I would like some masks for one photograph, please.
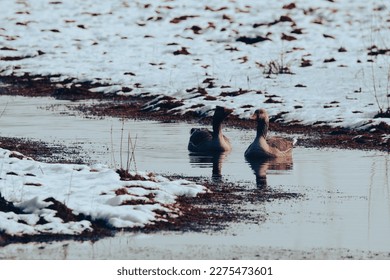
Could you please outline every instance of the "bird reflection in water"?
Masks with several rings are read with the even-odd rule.
[[[268,186],[267,181],[267,173],[270,169],[270,171],[281,171],[292,170],[293,164],[292,157],[285,157],[281,158],[260,158],[258,159],[246,158],[246,162],[248,163],[256,177],[256,184],[259,189],[263,189]]]
[[[213,182],[217,183],[222,182],[222,166],[223,162],[226,158],[229,153],[230,152],[210,152],[206,153],[196,152],[191,152],[189,155],[190,163],[195,165],[198,167],[208,168],[212,167],[212,178]]]

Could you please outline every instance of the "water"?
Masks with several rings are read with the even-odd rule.
[[[191,156],[187,150],[189,131],[193,124],[127,120],[123,122],[115,118],[93,119],[63,114],[65,108],[61,104],[78,104],[43,98],[4,97],[0,96],[0,109],[8,103],[6,110],[0,120],[1,136],[24,137],[81,146],[88,154],[92,161],[120,166],[122,153],[122,165],[126,165],[128,132],[136,145],[135,150],[136,164],[133,168],[165,174],[181,174],[187,176],[202,176],[218,180],[243,183],[249,187],[258,188],[264,185],[287,192],[296,192],[304,195],[304,199],[277,200],[259,205],[243,205],[243,209],[249,209],[266,217],[265,221],[233,223],[224,231],[203,233],[179,233],[166,232],[155,234],[123,234],[94,243],[63,242],[66,247],[51,244],[53,249],[48,258],[145,258],[162,256],[168,252],[175,258],[186,257],[185,250],[195,250],[193,256],[201,258],[212,258],[218,252],[224,253],[229,258],[236,254],[242,256],[250,253],[253,258],[261,248],[280,248],[292,250],[312,250],[316,248],[359,250],[368,250],[382,252],[390,251],[390,211],[389,154],[373,151],[355,151],[332,149],[311,149],[299,147],[294,149],[293,160],[289,162],[269,162],[264,165],[246,162],[243,153],[253,139],[255,132],[232,129],[225,129],[225,133],[232,141],[233,151],[220,157]],[[33,249],[16,245],[7,246],[6,257],[29,255]],[[107,246],[118,246],[117,250],[107,250]],[[54,110],[43,109],[50,105],[56,105]],[[34,252],[45,258],[45,253]],[[129,253],[130,247],[137,249]]]

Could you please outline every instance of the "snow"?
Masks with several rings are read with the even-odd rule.
[[[389,21],[389,6],[383,1],[346,0],[330,1],[321,0],[311,1],[227,1],[218,4],[207,1],[172,0],[168,1],[125,1],[119,0],[96,4],[96,1],[56,1],[38,0],[33,2],[4,0],[1,4],[8,8],[1,13],[0,45],[4,46],[0,51],[0,57],[13,57],[17,59],[1,61],[0,73],[4,75],[22,75],[26,73],[36,75],[59,75],[58,81],[70,78],[76,83],[88,81],[108,85],[95,87],[92,91],[134,95],[150,94],[171,96],[183,102],[182,106],[174,109],[174,113],[206,109],[192,106],[202,104],[210,108],[221,105],[234,109],[236,115],[246,119],[257,107],[267,108],[271,116],[284,112],[279,121],[306,124],[325,124],[350,128],[370,127],[381,122],[390,123],[389,118],[374,118],[380,107],[385,110],[389,107],[389,74],[390,68],[388,39],[390,34]],[[266,74],[272,61],[278,67],[287,67],[293,74]],[[255,38],[260,36],[268,39],[254,44],[246,44],[236,40],[241,37]],[[249,92],[234,97],[222,96],[220,92],[233,92],[241,89]],[[200,87],[216,100],[208,100],[194,90]],[[385,55],[369,55],[370,51],[385,50]],[[271,96],[279,103],[264,103]],[[189,55],[173,53],[186,49]],[[122,87],[131,88],[132,92],[122,92]],[[301,67],[304,60],[313,66]],[[290,42],[287,36],[294,36]]]
[[[115,228],[140,227],[167,219],[157,213],[165,212],[169,218],[175,218],[181,214],[177,199],[180,196],[194,197],[198,194],[207,191],[205,187],[183,180],[172,181],[161,176],[138,171],[140,180],[122,181],[119,176],[114,170],[102,165],[53,164],[40,162],[23,156],[21,154],[0,148],[0,193],[5,200],[11,202],[24,212],[20,214],[11,212],[0,212],[0,230],[10,235],[63,234],[75,235],[87,231],[92,231],[90,220],[100,220],[105,221],[107,225]],[[52,199],[64,204],[75,216],[82,214],[91,218],[78,221],[64,221],[56,209],[49,208],[53,203]]]
[[[195,110],[202,115],[211,115],[215,106],[219,105],[234,109],[234,114],[246,119],[259,107],[265,108],[271,116],[280,116],[278,121],[287,123],[292,122],[307,125],[325,125],[359,129],[370,129],[382,122],[390,124],[390,118],[374,118],[379,110],[389,108],[390,80],[390,11],[388,3],[382,0],[365,1],[361,0],[312,0],[253,1],[247,0],[214,1],[166,0],[115,0],[96,3],[96,1],[2,0],[0,18],[0,75],[50,75],[53,83],[68,83],[64,86],[86,82],[96,85],[91,91],[112,94],[143,96],[157,96],[149,105],[157,111],[163,96],[172,97],[184,104],[171,110],[175,115]],[[182,215],[176,199],[180,196],[192,197],[207,191],[204,187],[185,180],[170,180],[159,175],[137,172],[144,180],[121,181],[115,170],[103,165],[50,164],[33,160],[17,153],[0,148],[0,195],[24,212],[0,212],[0,231],[13,235],[63,234],[76,235],[92,230],[91,221],[102,220],[114,228],[139,227]],[[76,216],[81,214],[89,218],[66,222],[53,206],[53,200],[65,205]],[[266,38],[262,42],[248,44],[237,40],[241,38]],[[267,73],[276,68],[287,68],[290,74]],[[373,55],[368,53],[385,49],[385,54]],[[390,135],[383,134],[383,143],[388,142]],[[295,3],[289,10],[285,5]],[[292,41],[286,40],[287,36],[293,36]],[[208,94],[199,94],[199,88]]]

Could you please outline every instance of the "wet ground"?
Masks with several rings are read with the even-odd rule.
[[[210,201],[220,209],[224,208],[233,213],[231,222],[226,214],[222,222],[223,227],[211,226],[200,231],[160,231],[152,233],[124,233],[92,243],[88,241],[82,242],[70,241],[48,244],[12,244],[3,248],[0,258],[80,258],[84,259],[99,258],[202,258],[280,258],[389,258],[390,211],[389,154],[385,152],[335,149],[325,148],[320,149],[301,146],[295,147],[292,161],[282,162],[246,162],[242,154],[254,137],[254,131],[226,128],[226,135],[232,139],[234,150],[230,153],[217,158],[189,154],[186,148],[190,129],[194,124],[170,122],[122,120],[115,118],[86,118],[67,106],[78,106],[78,102],[60,101],[52,99],[0,96],[0,104],[8,104],[0,120],[2,137],[20,137],[78,148],[86,161],[103,163],[118,167],[125,164],[127,155],[127,139],[129,132],[133,140],[137,139],[135,154],[137,163],[130,168],[177,176],[193,177],[213,183],[216,192],[232,184],[231,196],[241,199],[227,199],[224,195],[224,205],[219,201]],[[306,136],[289,134],[288,137],[297,137],[304,144]]]

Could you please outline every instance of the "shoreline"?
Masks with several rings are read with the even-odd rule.
[[[125,96],[99,93],[88,91],[97,84],[85,83],[72,84],[70,88],[65,87],[68,81],[51,83],[50,77],[34,76],[25,75],[21,77],[11,76],[0,76],[0,82],[5,83],[0,89],[0,95],[19,95],[29,97],[52,97],[57,99],[74,101],[85,100],[96,100],[105,102],[97,105],[79,105],[76,110],[87,116],[102,117],[113,117],[135,119],[152,120],[164,122],[181,122],[211,124],[211,117],[203,117],[194,113],[181,114],[174,110],[182,104],[173,98],[153,96]],[[383,123],[369,130],[354,130],[340,127],[334,128],[326,125],[316,126],[309,126],[293,123],[278,123],[278,116],[270,116],[270,131],[292,135],[298,134],[304,136],[298,141],[298,145],[306,147],[353,149],[362,150],[376,150],[390,152],[390,138],[382,139],[383,134],[390,134],[390,126]],[[254,121],[245,120],[232,115],[225,122],[225,126],[248,130],[256,128]],[[156,97],[159,102],[157,110],[153,107]]]

